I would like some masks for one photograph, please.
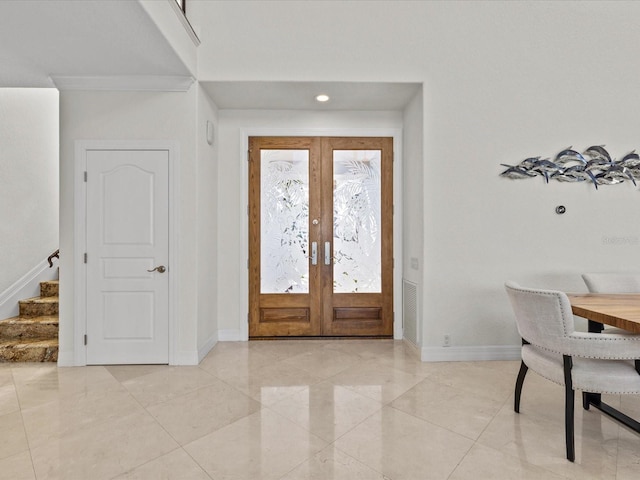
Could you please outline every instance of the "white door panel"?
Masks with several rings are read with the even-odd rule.
[[[87,364],[168,363],[168,186],[168,150],[92,150],[87,153]],[[167,272],[149,271],[161,265],[167,267]]]

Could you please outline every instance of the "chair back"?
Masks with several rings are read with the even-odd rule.
[[[566,295],[560,291],[523,288],[513,282],[506,282],[505,287],[514,311],[518,330],[522,338],[535,346],[563,354],[567,351],[566,344],[566,337],[574,332],[574,320],[570,303]]]
[[[590,273],[581,275],[590,293],[640,293],[640,274],[632,273]]]

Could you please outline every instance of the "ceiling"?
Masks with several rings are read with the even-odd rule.
[[[213,81],[200,83],[220,109],[264,109],[287,110],[364,110],[369,111],[402,110],[422,86],[418,83],[358,82],[285,82],[271,81],[267,82],[253,81]],[[316,102],[315,97],[322,93],[329,95],[330,101],[323,103]]]
[[[93,0],[89,1],[65,0],[0,0],[0,87],[55,87],[52,76],[59,81],[77,78],[103,77],[108,78],[131,77],[190,77],[191,74],[138,1]],[[419,83],[260,81],[206,81],[200,82],[220,109],[325,110],[402,110],[421,87]],[[331,98],[327,103],[316,103],[315,95],[326,92]]]
[[[139,3],[135,1],[17,0],[1,0],[0,5],[0,87],[54,87],[51,76],[85,77],[95,76],[190,76],[190,73]]]

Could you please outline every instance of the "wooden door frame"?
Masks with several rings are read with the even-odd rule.
[[[179,217],[179,206],[177,200],[179,196],[179,168],[180,162],[179,147],[178,142],[167,140],[134,141],[128,140],[76,140],[75,145],[74,184],[75,197],[74,202],[74,247],[73,251],[74,277],[74,366],[87,366],[87,348],[83,341],[87,331],[87,278],[86,265],[83,260],[87,247],[86,231],[87,199],[87,184],[84,177],[87,166],[87,152],[94,150],[158,150],[167,151],[169,156],[168,168],[169,182],[168,200],[169,208],[169,228],[168,263],[170,267],[168,303],[169,341],[169,365],[184,364],[178,356],[178,334],[177,315],[179,276],[179,237],[178,233]]]
[[[402,251],[402,217],[403,213],[401,192],[402,188],[402,129],[393,127],[387,128],[352,128],[330,129],[268,128],[255,128],[241,129],[240,133],[241,171],[240,202],[244,211],[248,211],[249,187],[249,164],[248,159],[249,137],[291,137],[295,136],[314,137],[393,137],[393,154],[394,158],[393,167],[393,248],[394,266],[393,273],[394,293],[393,305],[394,309],[393,330],[393,338],[400,341],[403,337],[402,312],[402,295],[397,295],[401,290],[403,272]],[[241,224],[241,253],[239,266],[240,276],[240,304],[241,319],[247,319],[240,322],[240,329],[238,337],[227,337],[220,336],[219,340],[249,341],[249,275],[248,271],[249,253],[249,220],[248,215],[244,215]]]

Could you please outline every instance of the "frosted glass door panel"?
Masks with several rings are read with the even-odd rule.
[[[261,239],[260,265],[261,277],[261,293],[309,293],[309,231],[309,150],[261,150],[261,181],[260,185]]]
[[[334,203],[333,208],[334,238],[333,253],[334,273],[334,293],[381,293],[381,177],[380,173],[381,150],[333,150]]]

